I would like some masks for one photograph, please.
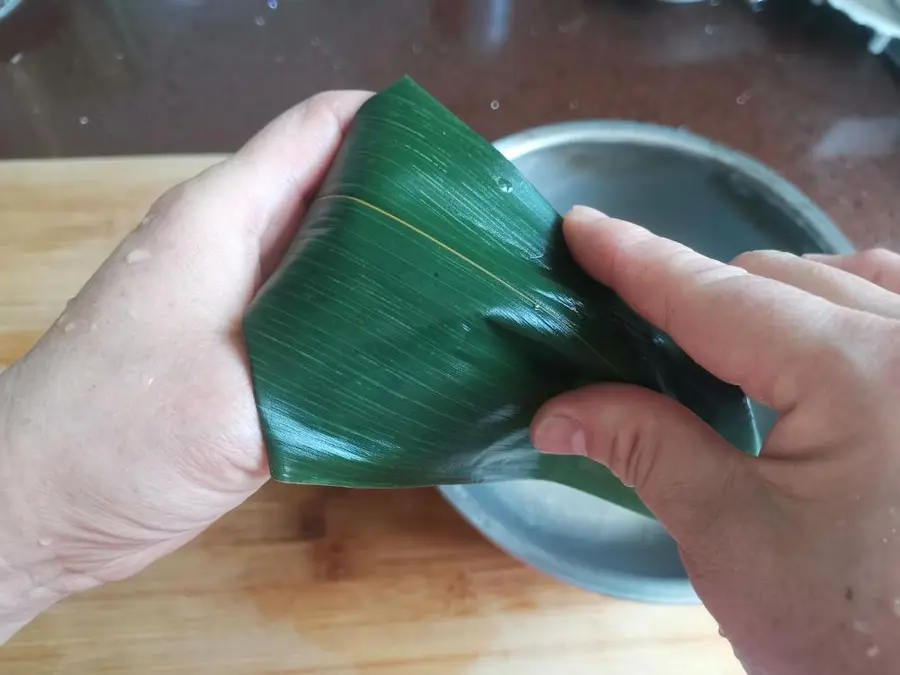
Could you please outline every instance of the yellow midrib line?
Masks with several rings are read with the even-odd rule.
[[[342,199],[354,202],[366,207],[384,216],[422,236],[451,254],[477,269],[521,298],[535,307],[539,306],[538,302],[489,270],[448,245],[407,221],[363,199],[348,195],[327,195],[319,198],[324,200],[329,199]]]
[[[340,199],[356,203],[384,216],[423,237],[486,275],[528,303],[535,309],[539,309],[541,304],[489,270],[445,243],[405,220],[363,199],[349,195],[325,195],[318,198],[321,200]],[[579,334],[575,331],[574,336],[602,361],[606,363],[613,371],[619,373],[619,369],[601,354]]]

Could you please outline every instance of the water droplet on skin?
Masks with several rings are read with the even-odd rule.
[[[150,252],[145,249],[138,248],[129,252],[126,257],[126,262],[129,264],[136,264],[148,260],[151,256]]]
[[[423,50],[423,49],[422,45],[418,43],[414,43],[412,46],[412,52],[415,54],[421,54]]]
[[[864,621],[858,619],[854,619],[852,623],[853,628],[856,632],[865,634],[869,632],[869,628],[868,624]]]
[[[490,102],[490,108],[495,111],[499,109],[500,105],[500,104],[499,100],[495,99]]]
[[[148,226],[152,223],[154,219],[153,215],[148,214],[140,221],[139,226],[140,227]]]
[[[577,100],[573,100],[569,102],[569,109],[574,110],[578,109],[579,105],[579,101]]]
[[[510,193],[513,191],[513,187],[512,183],[508,180],[504,178],[498,178],[497,181],[498,186],[501,192],[506,193]]]
[[[872,645],[867,649],[866,654],[868,658],[874,658],[878,656],[880,652],[880,648],[876,645]]]
[[[23,54],[20,52],[14,55],[10,58],[9,63],[12,65],[16,65],[21,62],[23,58]]]
[[[146,384],[148,387],[152,385],[155,379],[155,378],[151,376],[146,379]]]
[[[76,322],[72,321],[65,324],[63,329],[65,333],[69,333],[73,331],[76,327]]]
[[[273,10],[277,9],[279,4],[277,0],[268,0],[267,4],[269,8]]]
[[[38,544],[43,547],[47,547],[51,545],[52,541],[50,538],[46,537],[42,537],[38,539]]]
[[[887,544],[889,541],[889,539],[885,537],[885,538],[882,539],[882,543]]]
[[[90,332],[96,332],[98,329],[98,325],[95,323],[91,323],[90,328]]]
[[[261,27],[266,25],[266,20],[263,16],[258,16],[253,20],[256,25]]]
[[[79,124],[83,125],[87,125],[89,123],[89,119],[87,116],[83,116],[79,118]]]

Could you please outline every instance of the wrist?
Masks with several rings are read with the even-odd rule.
[[[0,374],[0,488],[0,645],[35,617],[75,590],[93,585],[71,579],[56,553],[57,545],[47,528],[56,498],[41,490],[40,448],[27,442],[26,424],[17,418],[13,381],[16,375],[14,367]]]

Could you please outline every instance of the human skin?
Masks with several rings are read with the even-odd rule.
[[[611,287],[640,314],[665,331],[700,365],[781,413],[758,459],[740,454],[683,406],[654,392],[627,385],[597,385],[563,395],[542,407],[532,425],[532,440],[542,452],[586,455],[608,466],[623,482],[635,486],[640,497],[673,535],[695,589],[722,628],[746,670],[754,675],[850,675],[900,672],[900,390],[900,286],[900,256],[882,250],[849,256],[799,256],[769,251],[746,253],[727,266],[635,226],[580,207],[567,216],[563,232],[575,258],[591,275]]]
[[[887,673],[900,669],[900,649],[893,637],[900,628],[900,514],[897,404],[900,399],[900,258],[886,252],[816,260],[771,252],[750,253],[725,266],[638,227],[578,208],[565,219],[566,241],[582,266],[664,330],[703,366],[783,413],[759,460],[743,457],[680,405],[650,391],[619,385],[597,385],[548,402],[535,419],[532,439],[543,452],[588,454],[629,482],[675,537],[694,585],[753,675]],[[162,196],[141,224],[110,257],[31,352],[0,377],[0,642],[54,602],[102,583],[127,578],[188,541],[259,488],[269,475],[239,326],[248,304],[279,261],[366,92],[331,92],[312,98],[276,120],[230,159]]]

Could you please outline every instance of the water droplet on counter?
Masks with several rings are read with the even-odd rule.
[[[511,182],[507,179],[501,177],[497,179],[497,183],[499,188],[501,192],[506,193],[511,193],[513,190],[513,186]]]
[[[24,54],[20,52],[14,55],[9,59],[9,63],[12,65],[16,65],[22,61]]]
[[[716,30],[715,26],[708,24],[707,24],[704,29],[706,34],[710,35],[714,34]]]
[[[127,312],[129,317],[136,319],[138,318],[138,314],[136,310],[132,308],[129,308]]]
[[[46,537],[42,537],[38,539],[38,544],[43,547],[47,547],[51,545],[52,544],[52,540],[50,538]]]
[[[866,651],[866,656],[869,658],[874,658],[878,656],[880,652],[880,648],[876,645],[871,645]]]
[[[96,332],[98,329],[98,325],[95,323],[91,323],[90,326],[90,332]]]
[[[266,25],[266,20],[263,16],[258,16],[254,18],[254,22],[256,25],[261,27]]]
[[[77,324],[74,320],[69,322],[65,323],[63,329],[65,333],[69,333],[73,331],[77,326]]]
[[[490,102],[490,108],[493,110],[498,110],[500,106],[500,104],[499,100],[495,99]]]
[[[78,121],[79,121],[79,124],[83,125],[87,125],[89,122],[89,118],[86,116],[81,116]]]
[[[270,9],[274,10],[278,8],[279,4],[278,0],[268,0],[267,4]]]
[[[155,378],[151,376],[146,379],[146,384],[148,387],[152,385],[155,380]]]
[[[321,41],[319,37],[313,36],[310,40],[310,45],[314,47],[317,47],[321,45]]]
[[[274,58],[275,63],[279,64],[284,63],[285,59],[285,55],[278,55]]]
[[[126,262],[129,264],[136,264],[147,260],[151,258],[150,252],[145,249],[138,248],[129,252],[126,257]]]

